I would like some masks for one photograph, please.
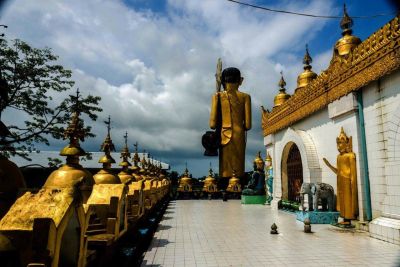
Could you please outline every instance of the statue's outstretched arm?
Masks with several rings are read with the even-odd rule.
[[[337,174],[337,167],[336,169],[333,165],[332,166],[326,158],[323,158],[324,161],[327,166],[336,174]]]

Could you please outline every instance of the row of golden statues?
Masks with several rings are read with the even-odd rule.
[[[137,150],[137,143],[132,165],[129,161],[130,155],[127,143],[127,134],[125,134],[125,145],[121,153],[121,170],[117,175],[112,171],[111,166],[115,162],[110,153],[115,149],[110,134],[110,118],[107,122],[108,133],[100,149],[105,153],[99,160],[103,167],[94,176],[80,165],[79,157],[86,155],[79,142],[84,140],[83,122],[79,117],[80,113],[76,108],[72,115],[70,124],[65,132],[65,138],[69,138],[69,144],[61,150],[60,155],[66,156],[66,163],[50,174],[42,188],[36,192],[26,192],[7,207],[2,207],[6,213],[0,222],[0,248],[3,253],[9,252],[18,255],[20,264],[24,266],[86,266],[93,255],[112,245],[144,216],[150,213],[167,195],[169,191],[170,183],[162,170],[161,163],[155,164],[143,155],[141,161]]]

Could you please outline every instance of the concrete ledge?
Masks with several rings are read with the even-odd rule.
[[[390,218],[382,217],[378,217],[369,223],[369,228],[370,236],[374,238],[375,238],[399,245],[400,245],[400,220]]]

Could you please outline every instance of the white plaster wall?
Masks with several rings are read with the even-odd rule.
[[[336,138],[340,133],[341,127],[343,127],[347,135],[353,137],[353,150],[357,157],[358,189],[358,193],[360,212],[360,219],[363,220],[365,214],[363,209],[365,206],[363,202],[364,199],[362,190],[363,186],[360,169],[358,122],[357,112],[351,112],[332,119],[329,118],[327,107],[294,124],[289,128],[285,129],[274,134],[274,145],[267,148],[273,148],[275,157],[273,158],[274,174],[274,199],[279,200],[282,195],[281,172],[282,151],[289,140],[293,140],[298,146],[302,157],[303,167],[303,178],[304,182],[310,182],[310,170],[308,161],[313,161],[314,159],[307,156],[305,146],[309,146],[308,149],[314,149],[317,156],[315,164],[320,166],[320,178],[316,181],[320,181],[332,185],[336,191],[337,180],[335,174],[327,167],[323,161],[324,156],[332,165],[336,166],[336,160],[338,153],[336,145]],[[302,144],[297,144],[302,139],[301,134],[294,135],[300,131],[304,131],[311,139],[315,147],[312,147],[306,142]]]
[[[399,70],[381,79],[380,84],[375,82],[363,89],[363,98],[365,122],[367,147],[371,189],[371,201],[373,218],[383,215],[388,217],[400,219],[400,72]]]

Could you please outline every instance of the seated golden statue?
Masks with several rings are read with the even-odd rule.
[[[204,181],[204,185],[202,191],[205,192],[212,193],[217,192],[217,182],[215,178],[213,176],[213,171],[211,167],[211,165],[209,171],[209,175]]]
[[[240,193],[242,191],[241,186],[240,179],[236,177],[236,172],[234,169],[233,172],[232,176],[229,180],[228,186],[226,190],[227,192],[236,193]]]
[[[326,158],[323,158],[324,161],[331,170],[337,174],[337,210],[340,211],[340,215],[344,220],[343,224],[350,224],[350,220],[357,219],[358,213],[358,198],[357,179],[356,160],[356,156],[352,149],[352,137],[347,137],[342,126],[340,135],[336,140],[339,153],[337,157],[337,168],[331,165]]]

